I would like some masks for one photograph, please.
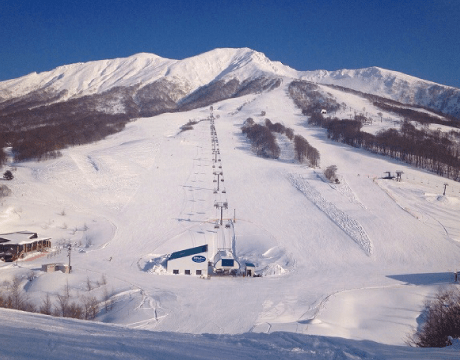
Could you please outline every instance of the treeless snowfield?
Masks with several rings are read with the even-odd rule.
[[[109,294],[114,302],[112,311],[100,311],[97,320],[126,327],[104,327],[79,321],[56,319],[4,310],[0,311],[7,329],[39,329],[50,321],[67,329],[73,326],[80,342],[91,342],[85,327],[94,327],[100,336],[131,336],[140,338],[140,348],[151,349],[147,339],[158,336],[164,339],[170,352],[176,338],[189,344],[196,341],[210,347],[214,335],[198,336],[162,333],[219,334],[224,348],[245,347],[253,338],[263,349],[270,343],[280,344],[283,335],[246,334],[290,332],[289,339],[307,343],[309,351],[316,351],[311,343],[330,341],[325,338],[303,336],[312,335],[374,341],[382,344],[402,345],[416,327],[424,304],[440,287],[453,283],[453,272],[460,269],[460,185],[406,165],[328,140],[324,129],[304,126],[306,119],[287,96],[286,84],[271,92],[227,100],[214,105],[215,125],[219,141],[225,193],[214,194],[209,108],[140,119],[130,122],[124,131],[98,143],[67,149],[56,161],[16,163],[15,179],[7,184],[14,193],[1,202],[0,227],[2,233],[29,230],[52,238],[55,249],[52,256],[0,264],[0,278],[3,282],[18,274],[26,276],[33,270],[35,277],[31,282],[24,278],[24,288],[29,298],[40,304],[47,294],[61,294],[67,283],[74,299],[92,294],[100,299]],[[176,276],[165,274],[163,266],[166,254],[207,243],[212,250],[223,243],[233,246],[240,263],[253,262],[261,278]],[[249,116],[258,122],[266,118],[292,128],[319,150],[321,168],[311,168],[295,162],[292,144],[282,135],[278,139],[283,152],[279,160],[258,158],[241,132],[241,126]],[[458,350],[440,350],[437,354],[417,349],[379,347],[382,358],[392,358],[388,353],[399,354],[393,358],[448,358],[460,358]],[[221,212],[214,207],[214,201],[228,201],[229,209],[223,212],[225,220],[236,216],[234,243],[214,225]],[[67,252],[58,248],[69,240],[73,245],[71,274],[40,272],[41,264],[68,261]],[[324,178],[323,171],[329,165],[337,165],[340,184],[331,184]],[[379,179],[387,171],[404,170],[403,182]],[[359,342],[362,353],[353,349],[351,358],[370,356],[373,344]],[[340,358],[354,342],[330,339],[342,351]],[[190,120],[202,120],[191,130],[180,133],[180,127]],[[40,351],[51,354],[53,346],[41,345]],[[292,350],[286,358],[306,358]],[[131,332],[127,329],[151,330],[163,333]],[[275,358],[284,351],[279,349],[270,354]],[[332,353],[319,356],[315,358],[334,358]],[[185,354],[189,345],[180,344]],[[449,184],[443,197],[444,183]]]

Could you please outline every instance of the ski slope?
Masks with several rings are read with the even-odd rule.
[[[460,344],[440,349],[421,349],[398,346],[384,345],[368,341],[361,341],[288,333],[259,334],[251,333],[232,335],[203,334],[199,335],[138,330],[112,325],[68,319],[57,319],[42,315],[24,313],[20,314],[11,310],[0,309],[0,318],[3,324],[0,330],[3,345],[2,350],[2,359],[9,360],[37,359],[35,360],[80,359],[88,360],[97,359],[155,359],[159,360],[182,359],[213,359],[217,356],[221,359],[318,359],[374,359],[378,360],[389,359],[455,359],[460,349]],[[27,347],[22,341],[27,337]]]
[[[96,332],[139,338],[141,348],[151,349],[146,340],[159,335],[167,344],[176,338],[209,346],[217,334],[224,347],[233,348],[243,341],[243,358],[246,339],[254,339],[260,351],[270,343],[283,344],[286,337],[292,342],[325,342],[343,355],[351,345],[364,352],[352,352],[358,359],[374,352],[372,343],[331,339],[336,337],[402,346],[406,338],[417,326],[423,305],[439,288],[453,282],[453,272],[460,269],[460,185],[395,161],[327,140],[324,129],[305,126],[305,118],[288,97],[285,83],[274,91],[227,100],[214,104],[215,127],[218,134],[226,194],[214,194],[209,108],[139,119],[128,124],[125,130],[100,142],[64,150],[61,158],[40,163],[30,162],[13,164],[15,179],[7,184],[14,193],[1,202],[0,225],[2,232],[28,230],[52,237],[55,246],[72,241],[72,274],[44,273],[39,270],[43,263],[68,261],[65,251],[55,251],[54,255],[11,264],[0,263],[0,277],[3,281],[34,271],[35,279],[23,282],[29,298],[40,304],[47,293],[59,294],[67,283],[75,299],[89,293],[101,299],[108,290],[114,303],[113,311],[99,313],[98,321],[124,326],[106,328],[101,325],[76,322],[75,330],[83,342],[87,341],[85,326],[94,327]],[[221,212],[213,206],[215,201],[228,201],[229,209],[223,212],[225,220],[235,217],[235,254],[241,263],[253,262],[261,278],[215,277],[207,280],[196,277],[166,275],[163,266],[167,254],[206,243],[214,245],[219,234],[214,225]],[[281,159],[273,160],[257,157],[239,128],[249,116],[258,122],[266,118],[292,128],[319,150],[321,168],[310,168],[295,161],[292,145],[284,138]],[[30,321],[36,329],[48,321],[65,324],[72,321],[22,315],[10,324],[26,330]],[[329,184],[321,172],[329,165],[337,165],[340,184]],[[380,179],[384,171],[404,170],[403,181],[399,183]],[[192,130],[180,132],[180,127],[190,120],[200,120]],[[284,345],[274,345],[273,358],[284,352]],[[90,292],[86,288],[87,279],[96,284]],[[40,348],[46,353],[52,353],[53,346]],[[446,195],[442,196],[444,182],[449,184]],[[106,276],[107,285],[101,286],[101,276]],[[316,351],[314,345],[305,345],[308,351]],[[398,348],[402,358],[408,349]],[[117,345],[117,352],[130,351]],[[11,312],[2,311],[0,316],[10,316]],[[128,329],[161,332],[132,332]],[[389,352],[381,344],[382,354]],[[182,334],[216,334],[195,336]]]

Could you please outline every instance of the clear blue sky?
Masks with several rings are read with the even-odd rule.
[[[182,59],[219,47],[248,47],[264,53],[272,60],[280,61],[298,70],[335,70],[345,68],[351,69],[378,66],[448,85],[460,87],[460,0],[268,0],[264,1],[240,0],[176,0],[172,1],[160,0],[0,0],[0,80],[15,78],[33,72],[47,71],[64,64],[129,56],[141,52],[154,53],[165,58]]]

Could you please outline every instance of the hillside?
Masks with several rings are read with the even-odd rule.
[[[278,62],[271,61],[263,54],[247,48],[235,49],[226,48],[213,50],[184,60],[165,59],[155,55],[143,53],[124,58],[66,65],[39,74],[35,73],[16,79],[0,82],[0,149],[0,165],[5,162],[7,155],[4,149],[9,147],[15,161],[32,160],[45,160],[61,156],[60,151],[65,148],[99,141],[124,129],[129,122],[140,117],[149,117],[166,113],[187,111],[211,105],[223,100],[272,91],[287,83],[304,82],[321,86],[322,96],[317,99],[315,111],[321,110],[323,100],[336,104],[332,116],[359,117],[366,122],[383,121],[383,117],[397,127],[406,118],[422,126],[440,125],[446,127],[447,131],[460,127],[458,100],[460,90],[425,81],[403,74],[378,68],[354,70],[300,72]],[[440,140],[438,135],[420,133],[420,138],[436,137],[429,140],[430,154],[441,152],[442,163],[438,165],[438,159],[431,160],[422,167],[456,180],[460,168],[457,149],[460,136],[456,133],[450,134],[446,144],[441,144],[442,149],[434,148]],[[374,107],[380,107],[380,112],[368,112],[369,105],[366,101],[363,107],[357,107],[350,93],[366,99]],[[424,158],[426,154],[417,154]]]
[[[305,72],[300,79],[308,80],[316,83],[337,85],[367,93],[389,98],[405,104],[414,105],[420,105],[459,118],[460,112],[458,107],[460,92],[457,88],[445,86],[398,72],[371,66],[370,68],[359,69],[353,70],[345,69],[334,71],[319,71]]]
[[[451,285],[460,260],[458,212],[460,208],[460,187],[458,183],[413,168],[405,164],[329,140],[324,129],[305,125],[307,118],[288,95],[289,82],[284,80],[270,91],[213,102],[215,125],[219,140],[226,192],[214,193],[209,107],[137,119],[128,123],[123,130],[101,141],[64,150],[61,157],[43,162],[26,161],[7,165],[14,171],[14,178],[8,185],[14,193],[2,200],[0,226],[3,232],[28,230],[52,237],[54,246],[73,243],[72,274],[46,273],[39,270],[43,263],[68,261],[65,251],[55,251],[53,257],[20,261],[16,264],[0,263],[0,273],[3,280],[11,280],[14,275],[24,275],[23,286],[29,298],[39,304],[49,292],[54,300],[68,286],[73,299],[91,295],[102,301],[97,320],[134,329],[160,332],[168,339],[164,332],[202,334],[225,334],[221,339],[231,347],[242,338],[230,334],[270,334],[281,342],[278,331],[300,334],[373,341],[383,344],[403,346],[407,335],[417,327],[424,304],[441,286]],[[219,215],[214,201],[228,201],[229,207],[223,217],[235,219],[235,253],[241,263],[253,262],[261,278],[215,277],[207,280],[196,277],[166,275],[162,266],[165,256],[175,251],[207,243],[213,246],[218,235],[214,225]],[[281,134],[277,141],[282,145],[279,160],[256,157],[240,128],[249,116],[259,123],[268,117],[273,123],[280,122],[306,138],[321,153],[319,167],[312,168],[295,161],[293,145]],[[361,97],[339,93],[351,103],[377,116],[377,110]],[[333,164],[338,167],[339,184],[330,184],[322,175],[324,168]],[[385,171],[404,171],[402,183],[381,179]],[[360,341],[352,355],[364,359],[372,350]],[[346,342],[317,338],[341,349],[356,345]],[[375,131],[394,122],[389,121],[369,125],[369,131]],[[102,300],[108,294],[114,308],[105,312]],[[191,130],[180,132],[180,128],[190,120],[198,121]],[[260,347],[264,347],[264,336],[249,335]],[[444,182],[448,184],[446,195],[442,195]],[[313,338],[303,337],[299,341],[308,343]],[[32,270],[32,281],[26,279]]]

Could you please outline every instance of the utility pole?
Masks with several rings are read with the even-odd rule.
[[[443,196],[445,196],[447,185],[448,187],[448,183],[444,183],[444,189]]]

